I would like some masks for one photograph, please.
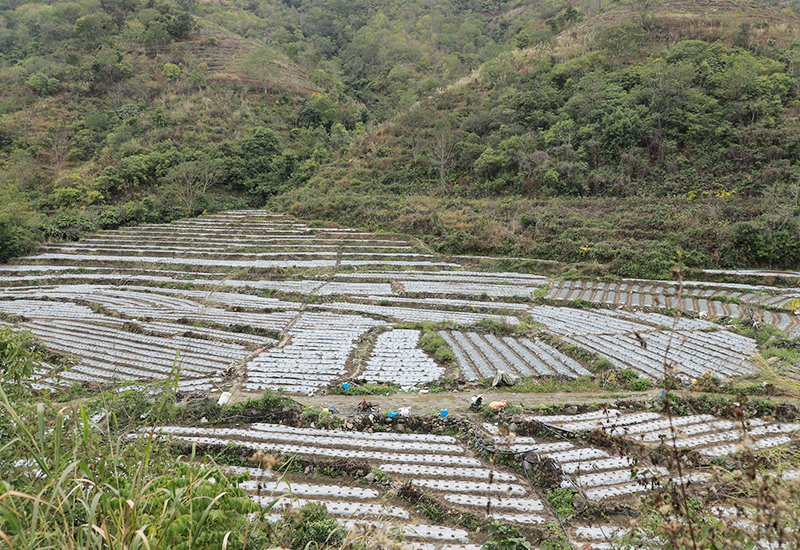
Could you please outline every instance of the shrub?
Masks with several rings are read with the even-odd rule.
[[[40,358],[40,354],[36,351],[34,337],[29,331],[16,331],[10,326],[0,326],[0,384],[8,394],[17,394],[22,392],[21,384],[28,380]]]
[[[613,363],[608,359],[604,357],[600,357],[595,361],[593,365],[593,369],[597,372],[607,371],[613,369],[614,367]]]
[[[628,388],[632,391],[645,391],[649,390],[653,388],[653,384],[650,380],[638,378],[629,383]]]
[[[494,521],[488,525],[487,529],[490,539],[482,548],[482,550],[529,550],[531,547],[530,543],[520,534],[518,527],[502,523],[498,521]]]
[[[339,525],[335,518],[330,517],[324,503],[308,503],[301,508],[301,521],[294,529],[292,533],[292,550],[299,550],[306,549],[311,543],[311,548],[316,547],[312,544],[316,542],[317,546],[337,543],[343,540],[345,536],[345,532]]]
[[[20,256],[32,250],[33,246],[33,235],[25,228],[0,221],[0,263],[5,263],[9,258]]]

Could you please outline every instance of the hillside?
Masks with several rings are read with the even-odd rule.
[[[27,3],[17,0],[0,9],[0,182],[0,261],[27,251],[39,240],[72,239],[87,231],[146,222],[162,222],[221,209],[265,206],[295,215],[415,234],[437,252],[535,257],[583,264],[584,273],[664,277],[675,262],[694,268],[735,267],[791,268],[800,264],[796,46],[797,17],[788,3],[781,9],[757,2],[555,2],[447,2],[433,6],[422,2],[342,3],[214,0],[205,2],[92,1]]]
[[[622,6],[564,29],[553,46],[539,45],[510,53],[484,65],[480,71],[410,109],[356,143],[349,162],[324,173],[313,190],[299,190],[276,205],[309,217],[337,214],[341,220],[428,235],[428,243],[444,253],[505,254],[605,264],[612,272],[629,276],[664,276],[676,261],[695,267],[771,266],[790,267],[800,264],[797,152],[797,53],[793,41],[797,17],[792,13],[746,4],[719,2],[705,3],[657,3],[646,13]]]

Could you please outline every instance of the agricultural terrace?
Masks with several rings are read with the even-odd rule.
[[[800,278],[800,273],[706,273],[708,281],[571,280],[560,277],[552,265],[531,261],[531,273],[496,271],[488,259],[433,255],[420,241],[399,234],[380,234],[303,221],[262,211],[234,211],[171,223],[103,231],[76,242],[43,245],[37,253],[1,266],[0,312],[5,325],[31,332],[47,356],[29,381],[34,390],[54,395],[82,390],[120,390],[168,380],[178,401],[209,395],[258,396],[266,390],[283,393],[298,401],[351,388],[382,388],[408,397],[446,387],[477,392],[495,378],[516,381],[523,391],[562,384],[627,384],[627,391],[647,390],[666,382],[686,386],[735,384],[762,376],[763,365],[777,365],[759,354],[775,339],[798,338],[797,288],[767,285],[768,278]],[[277,494],[291,490],[290,508],[320,502],[343,527],[362,530],[368,525],[396,525],[414,548],[479,548],[487,538],[478,528],[496,519],[528,531],[562,523],[558,531],[576,547],[611,548],[625,532],[613,518],[627,512],[633,500],[671,482],[708,484],[717,479],[708,466],[738,454],[743,437],[756,452],[787,448],[800,424],[763,415],[746,422],[724,416],[721,409],[698,414],[629,407],[597,406],[561,407],[563,414],[526,413],[524,397],[516,414],[419,422],[412,416],[393,419],[378,411],[338,423],[339,431],[307,423],[158,425],[153,435],[173,444],[212,452],[235,447],[244,455],[260,451],[290,456],[309,466],[281,473],[229,465],[231,475],[251,474],[240,486],[253,501],[266,505]],[[677,473],[669,462],[656,459],[680,430],[680,448],[694,459]],[[573,519],[563,524],[564,513],[536,486],[569,493]],[[517,467],[488,457],[522,457]],[[555,484],[546,480],[544,463],[557,473]],[[729,505],[719,505],[720,517],[737,513]],[[351,464],[346,475],[337,475],[336,464]],[[790,481],[798,472],[790,470],[775,475]],[[780,375],[790,380],[795,375],[790,364]],[[276,508],[267,519],[281,520]],[[308,475],[322,468],[324,476]]]

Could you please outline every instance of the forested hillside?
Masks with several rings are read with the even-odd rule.
[[[257,0],[85,0],[30,3],[11,0],[0,7],[0,261],[25,252],[41,239],[72,239],[87,231],[145,222],[161,222],[226,208],[263,206],[305,217],[416,234],[435,250],[448,254],[472,253],[535,257],[588,264],[594,271],[641,276],[664,276],[675,262],[691,267],[797,267],[800,263],[800,204],[798,108],[799,19],[789,3],[774,8],[769,2],[543,1],[493,3],[474,0],[440,2]]]

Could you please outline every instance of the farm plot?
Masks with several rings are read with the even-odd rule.
[[[664,331],[656,330],[652,325],[636,322],[640,320],[650,322],[670,319],[656,314],[637,314],[599,312],[543,306],[532,308],[532,317],[547,326],[549,331],[560,336],[565,342],[587,349],[609,359],[616,367],[632,369],[652,379],[663,378],[665,371],[665,364],[683,379],[690,379],[708,372],[713,376],[727,378],[752,372],[755,368],[750,359],[758,349],[754,340],[724,330],[704,332],[714,324],[696,320],[678,321],[676,326],[686,330]]]
[[[459,324],[469,325],[476,324],[483,320],[488,319],[507,324],[515,325],[519,323],[517,317],[478,313],[471,313],[456,311],[434,310],[373,305],[360,303],[339,302],[326,304],[317,304],[313,307],[322,309],[360,312],[382,317],[386,317],[409,323],[425,321],[436,322],[453,322]]]
[[[536,287],[531,287],[500,284],[486,284],[454,282],[414,281],[407,280],[402,282],[403,292],[414,294],[432,294],[455,295],[478,296],[482,295],[499,297],[520,296],[528,298]]]
[[[254,391],[269,389],[298,393],[312,393],[329,385],[345,375],[347,363],[356,346],[358,339],[370,328],[380,323],[364,317],[329,314],[305,313],[295,323],[287,333],[290,343],[284,346],[264,351],[254,358],[247,366],[247,375],[244,388]]]
[[[140,382],[166,379],[179,374],[178,388],[183,391],[196,390],[210,390],[221,381],[221,374],[231,363],[240,361],[248,355],[248,351],[239,344],[217,342],[177,336],[170,338],[142,335],[121,330],[121,321],[118,327],[110,327],[103,324],[75,321],[49,319],[45,321],[29,321],[21,325],[35,335],[52,350],[73,358],[77,363],[55,375],[38,380],[40,384],[59,386],[85,382],[114,383],[131,381]]]
[[[198,290],[174,289],[154,287],[124,287],[147,292],[184,296],[202,303],[217,303],[229,307],[237,307],[252,309],[266,309],[270,310],[285,309],[297,310],[298,302],[289,302],[274,298],[262,297],[245,294],[218,291],[214,290]]]
[[[526,480],[511,472],[488,467],[477,458],[468,457],[456,439],[448,436],[379,432],[373,433],[318,430],[269,424],[256,424],[246,429],[217,429],[182,427],[157,427],[157,434],[201,445],[226,444],[232,442],[266,452],[278,452],[320,460],[365,460],[370,468],[383,471],[393,480],[409,482],[455,506],[485,518],[487,511],[487,502],[491,504],[489,517],[523,523],[544,523],[548,515],[542,503],[529,487]],[[466,544],[471,540],[468,532],[429,524],[410,503],[399,501],[393,506],[381,501],[378,492],[368,488],[321,482],[301,483],[296,493],[299,498],[323,502],[334,516],[376,519],[380,514],[405,521],[410,538]],[[286,488],[277,481],[262,483],[262,489],[279,491]],[[243,488],[255,494],[257,486],[248,482]],[[291,483],[293,489],[299,483]]]
[[[172,437],[201,446],[235,444],[266,452],[283,453],[320,461],[363,460],[366,464],[365,470],[381,470],[394,482],[410,483],[432,496],[478,516],[525,524],[541,524],[552,521],[548,508],[531,489],[525,478],[468,455],[457,439],[447,436],[382,432],[373,433],[296,428],[272,424],[256,424],[245,428],[160,427],[156,432],[163,437]],[[550,457],[558,463],[564,475],[563,481],[574,486],[589,500],[598,501],[646,492],[671,476],[665,468],[646,464],[575,441],[546,441],[538,438],[518,437],[508,444],[495,426],[483,426],[495,440],[495,448],[524,453],[526,457]],[[298,498],[323,502],[332,514],[342,517],[352,514],[369,521],[381,512],[392,521],[400,520],[419,526],[429,525],[405,501],[375,502],[371,488],[337,480],[332,482],[303,478],[299,474],[292,484]],[[659,435],[670,420],[656,413],[622,414],[614,409],[580,415],[538,416],[527,418],[572,431],[602,428],[614,435],[661,442]],[[727,422],[699,415],[673,419],[673,424],[691,435],[681,439],[706,456],[722,456],[734,452],[742,437],[741,430],[730,430]],[[748,432],[760,448],[784,444],[798,425],[754,423]],[[286,488],[276,477],[260,483],[261,490],[280,492]],[[578,523],[569,527],[571,540],[587,540],[589,533]],[[684,480],[706,481],[711,477],[702,470],[684,471]],[[467,543],[470,535],[454,540],[444,536],[438,540]],[[243,486],[253,494],[260,486],[250,481]],[[701,432],[713,435],[698,443]],[[388,505],[381,511],[374,504]]]
[[[531,304],[525,303],[463,300],[443,298],[410,298],[391,296],[372,295],[374,296],[367,296],[367,299],[381,302],[386,301],[392,304],[411,304],[424,309],[452,309],[460,311],[482,309],[491,309],[515,311],[526,314]]]
[[[491,285],[492,284],[511,286],[538,287],[548,282],[547,278],[542,276],[517,273],[458,271],[419,271],[410,270],[401,272],[391,271],[381,271],[350,273],[337,275],[337,277],[345,277],[355,279],[394,279],[400,281],[408,281],[412,283],[435,282],[445,282],[466,284],[471,283]]]
[[[316,293],[320,295],[347,295],[351,296],[376,294],[385,295],[390,295],[393,293],[391,284],[387,283],[369,283],[347,282],[328,282],[319,288]]]
[[[28,261],[52,261],[87,262],[111,264],[157,264],[172,265],[176,264],[199,267],[214,268],[263,269],[282,268],[331,268],[338,265],[355,266],[382,265],[404,267],[461,267],[457,264],[436,261],[394,260],[387,260],[382,258],[357,260],[353,259],[346,259],[338,261],[336,257],[328,259],[304,259],[288,258],[273,260],[261,259],[243,260],[181,257],[171,256],[148,256],[132,255],[128,256],[104,254],[89,255],[84,254],[44,253],[23,258]]]
[[[785,309],[786,311],[763,311],[763,321],[779,328],[792,337],[800,334],[800,321],[797,314],[791,308],[792,302],[800,296],[797,292],[783,291],[776,295],[774,288],[766,286],[705,282],[685,282],[682,297],[676,296],[677,283],[664,282],[656,284],[643,280],[632,280],[620,283],[602,283],[587,281],[565,281],[555,282],[546,298],[554,302],[578,300],[609,306],[613,305],[637,309],[642,308],[646,310],[676,308],[691,314],[711,319],[724,318],[742,318],[747,315],[746,308],[766,306]]]
[[[637,442],[654,446],[675,444],[680,448],[690,449],[708,457],[719,457],[733,454],[736,450],[737,446],[746,440],[752,440],[755,449],[761,449],[788,444],[794,434],[800,430],[800,423],[777,423],[756,419],[749,420],[743,429],[742,423],[716,419],[710,415],[681,416],[670,419],[660,413],[646,413],[624,414],[614,408],[580,415],[546,416],[534,416],[526,417],[525,421],[538,421],[571,431],[579,431],[602,429],[611,435],[628,438]]]
[[[0,300],[0,312],[10,315],[26,318],[31,318],[89,320],[94,320],[99,317],[92,309],[87,306],[75,304],[70,302],[52,301],[29,299],[20,298],[22,299],[10,299]]]
[[[226,213],[162,226],[146,226],[101,232],[82,241],[48,247],[66,265],[2,265],[2,271],[15,277],[2,279],[7,285],[20,284],[20,277],[56,277],[51,281],[108,281],[115,284],[58,284],[48,287],[20,287],[3,289],[0,311],[32,319],[97,320],[85,304],[141,326],[145,332],[170,337],[187,333],[256,349],[276,345],[268,338],[229,337],[225,328],[278,333],[294,338],[281,348],[297,353],[305,369],[316,363],[321,373],[315,378],[307,370],[305,383],[289,375],[287,358],[256,357],[250,381],[254,390],[267,387],[310,392],[342,376],[346,357],[358,337],[337,327],[322,348],[336,355],[335,365],[321,365],[320,356],[293,346],[303,340],[307,348],[328,326],[298,328],[297,319],[310,319],[313,312],[325,312],[348,321],[359,335],[376,323],[450,322],[470,327],[485,320],[518,325],[519,318],[529,315],[553,333],[654,379],[662,376],[664,359],[680,368],[688,379],[708,370],[718,376],[732,376],[752,371],[747,359],[755,349],[755,343],[716,329],[718,325],[698,319],[674,319],[654,313],[656,298],[663,307],[676,297],[674,284],[630,280],[616,283],[573,281],[553,282],[539,275],[467,271],[457,264],[443,264],[432,256],[419,255],[408,237],[334,228],[311,228],[304,222],[259,211]],[[577,376],[589,374],[582,366],[543,342],[459,331],[443,334],[467,380],[478,380],[504,371],[513,374]],[[685,290],[685,299],[697,310],[744,316],[744,305],[712,300],[719,292],[735,301],[777,303],[798,293],[790,290],[777,297],[768,287],[711,285]],[[637,301],[644,311],[591,311],[530,305],[531,293],[548,282],[554,285],[549,295],[555,300],[580,299],[630,305]],[[437,378],[441,370],[420,357],[393,357],[401,367],[393,370],[401,386]],[[234,288],[269,289],[295,294],[345,297],[344,301],[310,300],[309,304],[234,292]],[[764,320],[790,332],[798,326],[791,311],[764,311]],[[389,356],[384,369],[376,356],[366,372],[377,380],[387,378],[391,371]],[[302,272],[288,274],[296,280],[268,280],[285,276],[292,266],[308,266],[326,269],[305,278]],[[141,281],[172,283],[173,288],[135,286]],[[662,326],[678,330],[668,337],[657,330]],[[483,300],[459,300],[458,296],[483,296]],[[420,353],[407,342],[408,354]],[[427,299],[413,294],[441,294]],[[424,260],[417,268],[407,263]],[[201,324],[217,327],[198,330]],[[516,295],[526,300],[507,299]]]
[[[535,453],[539,456],[552,458],[560,467],[566,484],[575,488],[587,499],[597,501],[645,492],[670,474],[665,468],[636,464],[626,456],[612,456],[605,450],[566,441],[551,443],[528,437],[515,437],[512,444],[503,446],[504,436],[490,425],[484,427],[494,436],[498,446],[515,452],[526,453]],[[560,417],[529,417],[524,420],[535,420],[557,426],[554,420]],[[706,476],[701,472],[690,472],[691,476],[698,481]],[[569,419],[579,419],[582,415],[561,417],[565,424]],[[603,418],[590,413],[589,417],[596,419]],[[631,474],[635,468],[636,475]]]
[[[236,242],[234,251],[230,241],[210,238],[190,245],[172,244],[165,239],[160,242],[156,238],[154,242],[137,240],[128,244],[132,239],[119,239],[106,237],[90,237],[80,242],[43,245],[39,249],[46,251],[82,253],[103,252],[117,252],[121,254],[149,252],[169,252],[185,255],[210,255],[223,256],[235,254],[247,257],[282,255],[290,253],[309,255],[317,254],[328,255],[341,253],[355,255],[371,254],[412,256],[422,256],[414,252],[413,247],[402,244],[395,245],[381,242],[375,242],[371,244],[362,244],[366,241],[342,241],[332,244],[327,244],[319,239],[304,239],[280,240],[276,243],[252,242]]]
[[[433,255],[417,252],[406,237],[380,238],[371,233],[339,228],[310,228],[306,223],[271,218],[263,212],[254,212],[252,216],[234,217],[224,214],[199,220],[186,220],[171,224],[119,229],[100,233],[77,243],[45,246],[35,260],[82,261],[120,263],[124,262],[192,265],[207,268],[216,268],[224,265],[241,268],[306,267],[311,268],[332,267],[340,263],[344,265],[455,266],[441,262]]]
[[[278,344],[277,340],[263,336],[239,332],[227,331],[199,326],[189,326],[176,323],[150,322],[148,323],[134,321],[134,323],[140,326],[143,331],[159,333],[169,337],[177,335],[189,337],[214,340],[224,342],[233,342],[244,346],[249,349],[264,348],[268,348]]]
[[[450,347],[466,380],[477,380],[483,378],[489,378],[500,372],[521,376],[543,376],[558,375],[572,378],[592,374],[577,362],[554,348],[541,341],[534,342],[526,338],[499,337],[471,332],[466,333],[441,331],[438,333]]]
[[[165,293],[147,292],[97,285],[63,285],[54,287],[6,290],[2,296],[20,298],[33,297],[63,300],[86,301],[102,306],[124,318],[162,321],[201,322],[209,322],[224,326],[249,326],[255,328],[281,332],[297,315],[297,311],[287,310],[270,313],[249,313],[230,311],[212,307],[207,307],[195,301]],[[292,306],[297,308],[300,304],[281,301],[280,306]],[[4,305],[0,299],[0,307],[12,308],[14,305]]]
[[[405,389],[409,389],[421,384],[439,379],[444,373],[444,369],[440,366],[421,349],[417,347],[420,338],[421,332],[417,330],[409,330],[395,329],[379,335],[362,376],[368,382],[389,382],[397,384]]]

